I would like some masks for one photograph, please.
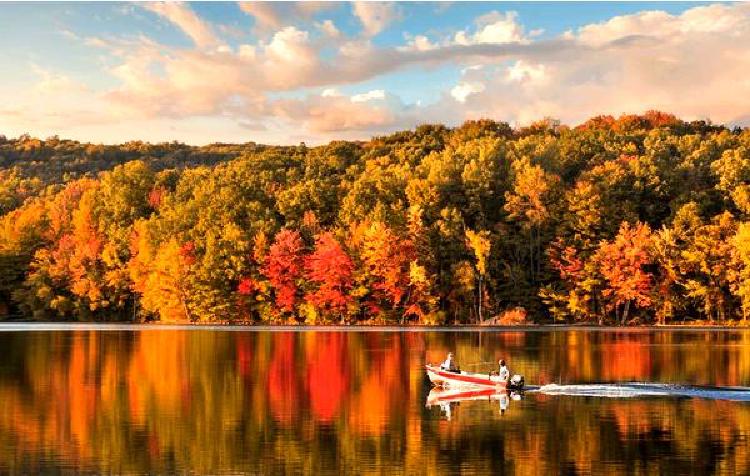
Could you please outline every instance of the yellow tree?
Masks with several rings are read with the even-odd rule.
[[[410,264],[415,258],[414,246],[410,240],[402,238],[389,227],[381,222],[373,222],[364,230],[360,252],[360,256],[369,277],[369,286],[373,293],[373,297],[378,306],[384,304],[393,311],[400,310],[404,304],[404,299],[408,294],[410,278]]]
[[[686,238],[686,245],[681,254],[680,268],[687,296],[695,299],[702,305],[704,314],[711,320],[715,315],[721,322],[725,319],[728,306],[731,302],[730,285],[735,271],[732,268],[732,238],[736,232],[737,228],[732,215],[728,211],[716,216],[708,223],[703,223],[697,213],[695,203],[683,206],[675,220],[695,222],[688,231]]]
[[[733,248],[733,260],[737,264],[738,271],[737,275],[733,281],[732,290],[735,295],[739,297],[741,301],[743,320],[747,319],[748,312],[750,312],[750,223],[746,222],[739,225],[737,232],[732,240]]]
[[[141,295],[140,306],[147,312],[158,316],[163,321],[174,321],[193,320],[189,304],[189,276],[190,266],[195,262],[192,243],[181,244],[174,238],[157,245],[151,239],[144,222],[138,222],[131,247],[132,257],[129,263],[130,276],[133,282],[133,289]]]
[[[483,289],[483,285],[487,272],[487,265],[491,247],[491,243],[489,237],[489,232],[485,230],[476,232],[467,228],[465,234],[467,247],[473,252],[476,262],[475,264],[477,276],[478,301],[477,304],[477,314],[480,322],[483,322],[482,303],[484,299]]]
[[[550,219],[549,201],[559,181],[559,177],[545,171],[540,165],[532,165],[531,160],[525,156],[514,161],[512,167],[513,182],[511,191],[506,191],[504,209],[508,214],[508,219],[519,224],[522,234],[527,236],[515,243],[519,250],[528,246],[528,271],[531,282],[536,283],[541,270],[542,256],[541,247],[543,226]]]

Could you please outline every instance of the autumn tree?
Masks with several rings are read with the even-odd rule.
[[[737,225],[729,211],[714,217],[707,223],[702,220],[695,203],[690,203],[681,208],[676,217],[674,227],[685,238],[681,247],[679,266],[681,279],[685,295],[697,303],[699,311],[710,320],[717,319],[721,321],[726,320],[727,308],[731,305],[732,297],[730,287],[735,272],[732,257],[733,250],[732,239],[736,232]]]
[[[359,254],[368,277],[369,286],[372,291],[372,298],[378,306],[384,306],[392,311],[398,311],[404,304],[404,300],[408,293],[410,263],[414,258],[414,248],[411,242],[398,236],[395,232],[382,222],[374,222],[365,227],[361,242]]]
[[[174,237],[167,241],[159,244],[155,242],[145,223],[141,222],[136,227],[131,246],[133,255],[129,267],[134,291],[140,294],[139,305],[146,314],[165,322],[192,321],[197,317],[193,311],[193,291],[191,269],[195,263],[194,246],[192,242],[181,243]]]
[[[477,299],[476,297],[477,314],[480,324],[483,320],[483,302],[485,299],[483,285],[488,273],[488,261],[491,248],[491,244],[488,231],[484,230],[476,232],[467,228],[466,233],[466,244],[473,254],[475,258],[475,263],[477,286]]]
[[[314,251],[304,259],[305,278],[315,289],[309,291],[305,296],[305,300],[312,304],[325,313],[340,317],[342,321],[348,305],[352,299],[349,294],[352,284],[353,262],[331,232],[325,232],[317,237]]]
[[[294,312],[298,299],[299,289],[297,281],[302,274],[304,261],[303,257],[304,247],[299,232],[283,228],[275,237],[274,242],[270,247],[262,271],[269,280],[275,294],[275,303],[282,310],[288,312]]]
[[[732,239],[733,249],[733,261],[737,270],[732,283],[732,292],[740,298],[742,310],[742,318],[745,322],[750,311],[750,223],[745,222],[739,225],[736,234]]]
[[[645,268],[653,261],[649,255],[651,244],[651,230],[647,224],[638,223],[631,227],[630,223],[624,222],[615,238],[610,242],[604,242],[600,245],[596,258],[606,285],[602,292],[603,297],[610,299],[610,305],[616,312],[616,319],[622,324],[626,324],[631,305],[641,308],[646,308],[652,303],[651,296],[653,284],[653,275]]]

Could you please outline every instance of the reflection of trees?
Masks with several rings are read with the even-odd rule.
[[[422,363],[442,359],[449,349],[464,363],[492,361],[501,355],[532,384],[561,378],[565,383],[601,380],[638,380],[737,385],[750,384],[750,356],[746,333],[622,333],[606,332],[452,333],[308,333],[180,332],[155,330],[144,332],[3,333],[0,338],[5,354],[0,370],[0,472],[33,472],[60,470],[104,472],[216,472],[222,469],[269,473],[357,472],[361,474],[399,471],[418,475],[466,470],[534,474],[565,468],[581,472],[601,473],[614,470],[650,473],[740,470],[750,465],[750,455],[745,440],[750,428],[750,408],[731,402],[669,399],[619,400],[529,396],[500,418],[497,402],[463,402],[448,423],[423,405],[426,394]]]

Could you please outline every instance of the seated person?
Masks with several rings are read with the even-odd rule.
[[[441,364],[441,369],[444,370],[454,372],[459,372],[459,371],[458,367],[457,367],[452,353],[449,353],[446,360]]]
[[[509,382],[510,376],[510,372],[506,365],[505,361],[501,359],[499,362],[500,367],[499,370],[498,374],[501,382],[505,382],[506,384]]]

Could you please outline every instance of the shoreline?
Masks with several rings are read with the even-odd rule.
[[[603,326],[584,324],[560,324],[492,326],[486,325],[462,325],[440,326],[413,325],[409,326],[387,325],[257,325],[223,324],[163,323],[53,322],[15,321],[17,322],[0,322],[0,332],[98,330],[96,331],[189,330],[243,332],[486,332],[538,332],[571,331],[635,333],[649,331],[750,331],[750,326],[737,326],[697,324],[645,325],[633,326]]]

